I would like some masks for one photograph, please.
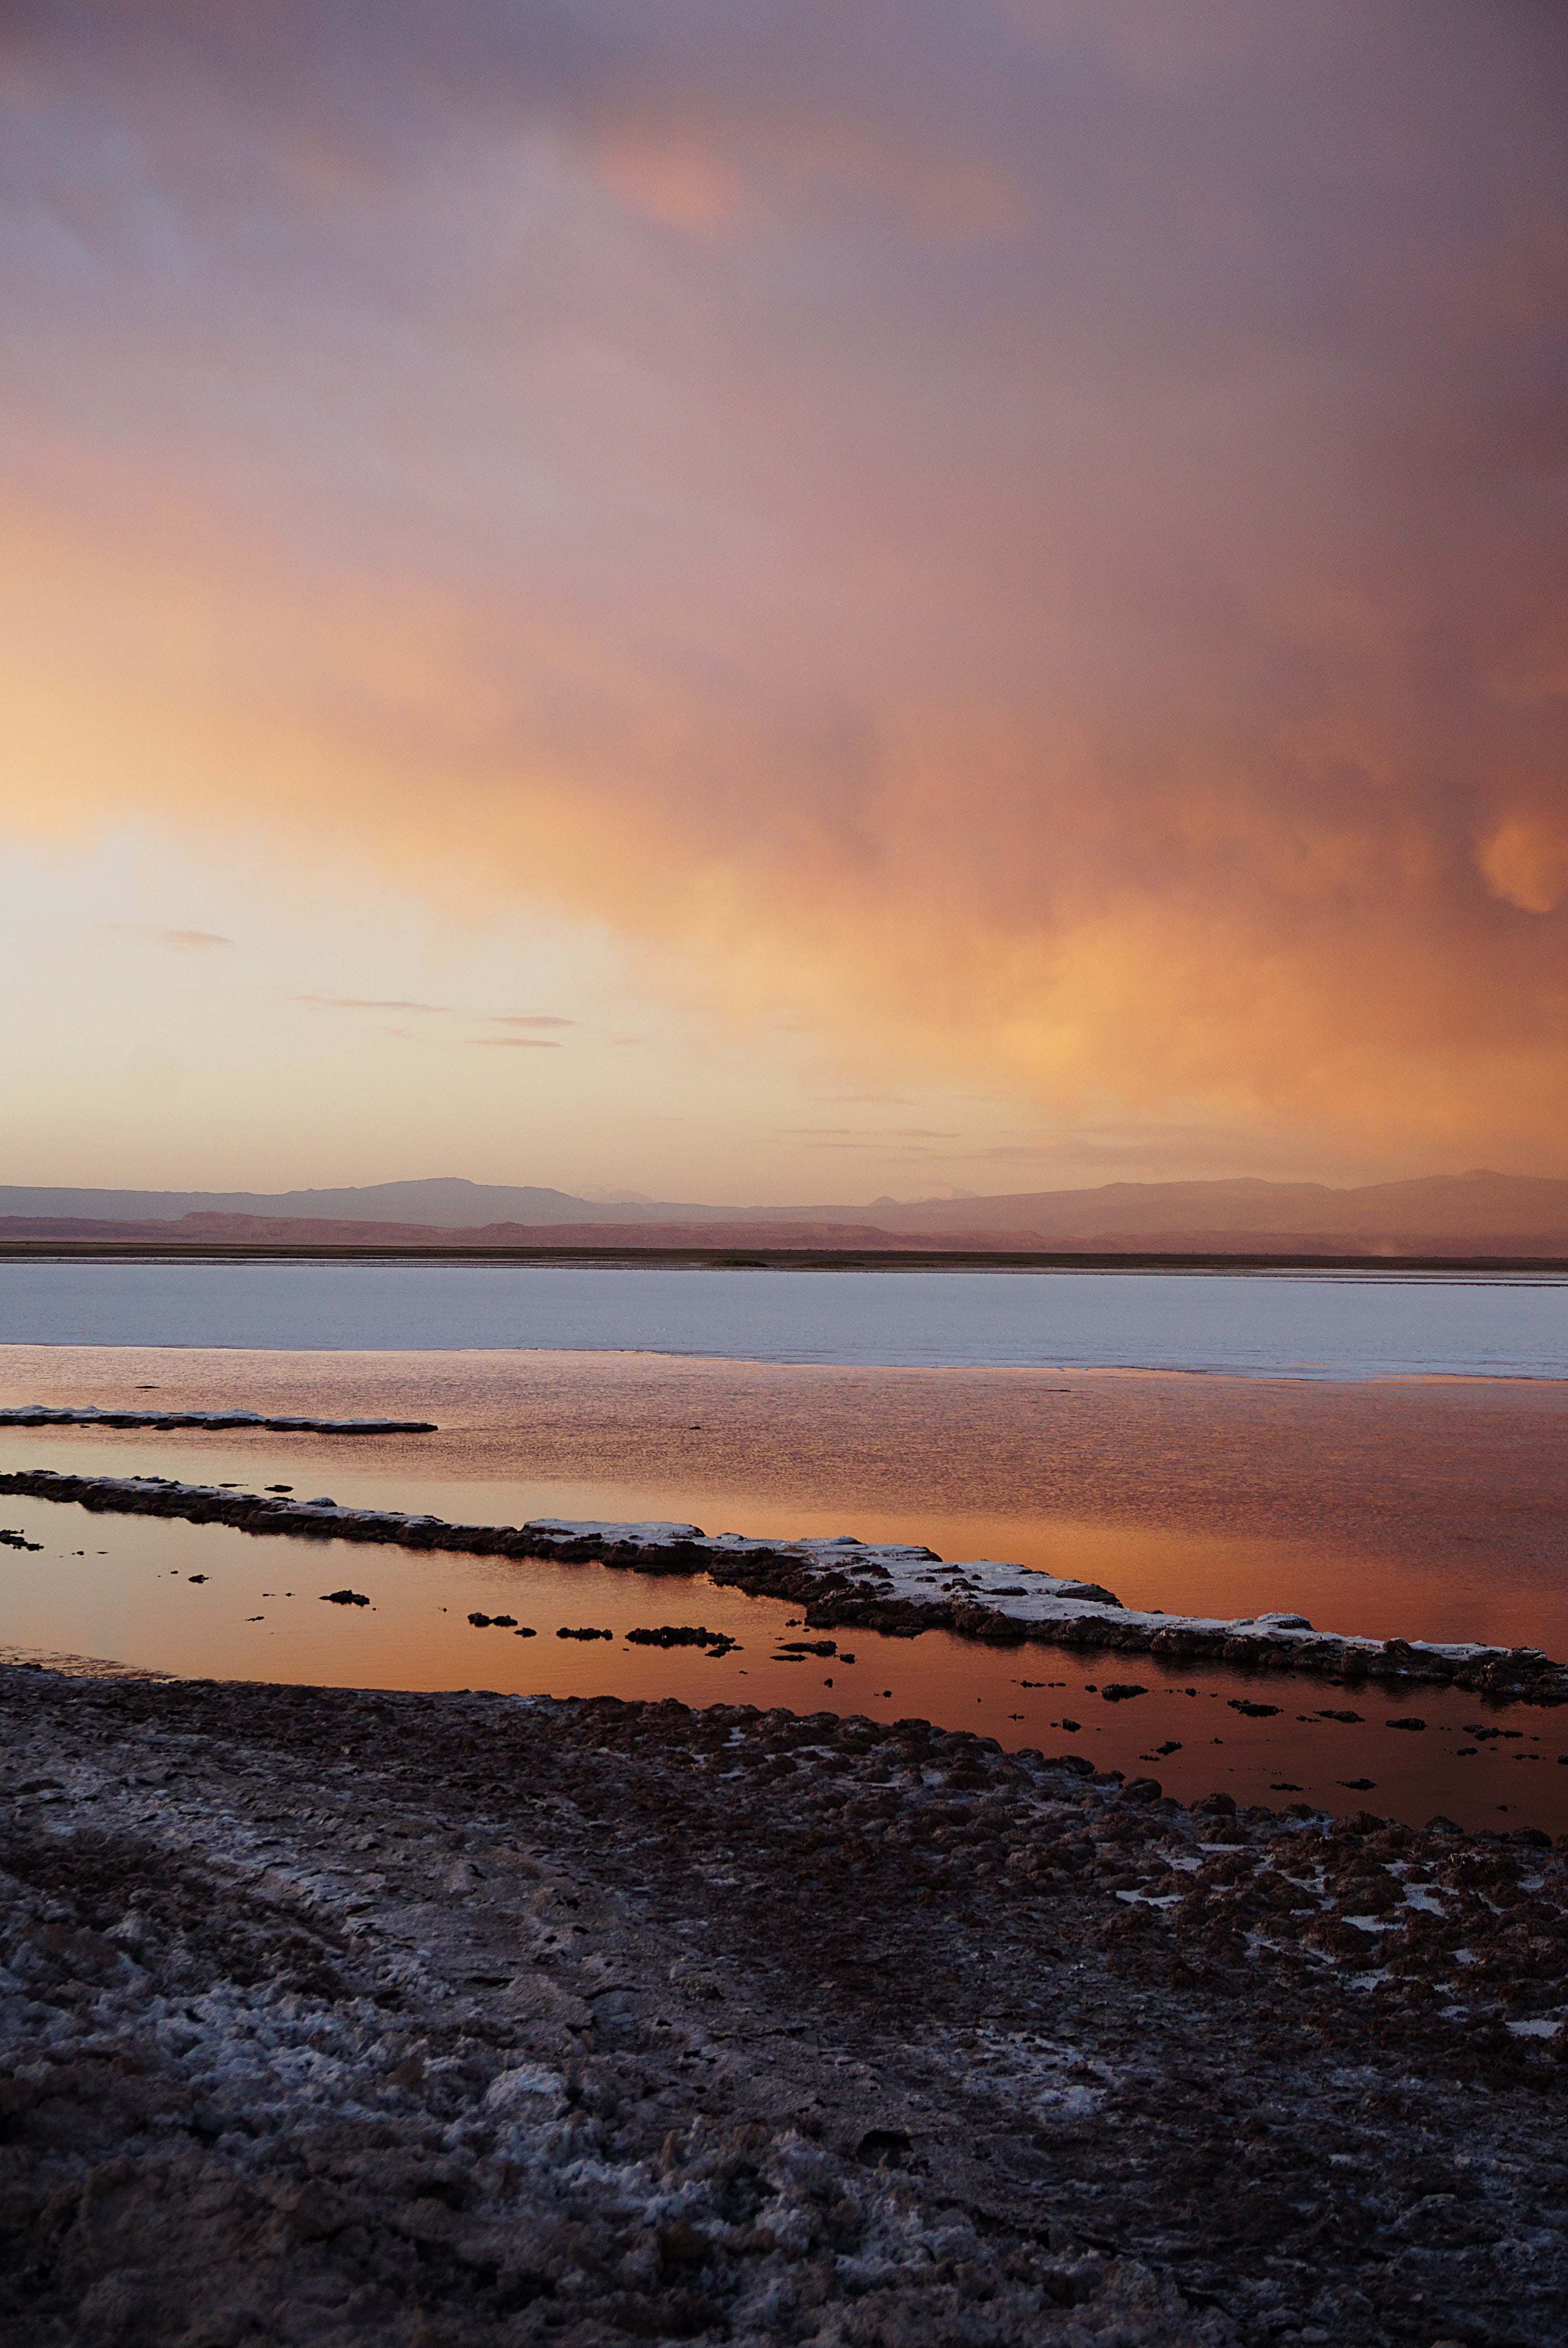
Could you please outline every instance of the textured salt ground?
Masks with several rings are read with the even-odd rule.
[[[1544,1843],[1154,1803],[957,1734],[723,1709],[112,1680],[0,1672],[4,1754],[0,2343],[225,2348],[231,2343],[607,2344],[635,2337],[902,2348],[962,2343],[1560,2343],[1568,2333],[1567,1854]]]
[[[233,1431],[252,1429],[349,1435],[398,1435],[438,1432],[435,1422],[366,1416],[340,1418],[302,1416],[268,1416],[246,1409],[198,1409],[190,1411],[124,1408],[105,1410],[96,1406],[46,1406],[37,1404],[0,1408],[0,1427],[83,1426],[90,1428]]]

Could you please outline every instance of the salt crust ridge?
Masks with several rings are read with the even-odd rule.
[[[207,1411],[102,1409],[89,1406],[64,1407],[35,1405],[0,1408],[0,1426],[104,1426],[118,1428],[196,1428],[220,1431],[232,1428],[354,1434],[422,1433],[437,1431],[436,1423],[373,1416],[334,1418],[296,1415],[272,1416],[245,1410]]]

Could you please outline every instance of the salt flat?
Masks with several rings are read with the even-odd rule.
[[[0,1263],[0,1344],[419,1351],[460,1348],[627,1353],[798,1364],[1129,1368],[1325,1381],[1441,1375],[1561,1379],[1568,1375],[1568,1282],[1555,1275],[1093,1272],[838,1272],[427,1264],[44,1262]]]

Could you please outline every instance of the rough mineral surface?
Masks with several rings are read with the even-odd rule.
[[[958,1734],[749,1710],[95,1679],[14,1667],[2,1673],[0,2339],[9,2348],[218,2348],[273,2342],[400,2348],[666,2339],[865,2348],[1175,2348],[1178,2343],[1561,2343],[1568,2334],[1568,2129],[1564,2126],[1568,1854],[1529,1834],[1503,1839],[1173,1803]]]
[[[169,1429],[310,1431],[349,1435],[438,1432],[434,1422],[365,1416],[340,1418],[302,1416],[270,1416],[242,1409],[198,1411],[117,1409],[107,1411],[92,1406],[50,1406],[35,1405],[0,1408],[0,1426],[86,1426],[90,1427]]]

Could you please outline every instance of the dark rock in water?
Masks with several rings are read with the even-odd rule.
[[[1388,1719],[1386,1725],[1391,1729],[1409,1731],[1424,1731],[1427,1725],[1424,1718],[1414,1716]]]
[[[513,1634],[522,1638],[531,1638],[537,1635],[535,1629],[529,1626],[518,1626]]]
[[[512,1629],[517,1628],[517,1618],[507,1615],[500,1615],[492,1618],[492,1626]]]
[[[1184,1749],[1181,1740],[1168,1740],[1153,1749],[1158,1756],[1163,1757]]]
[[[200,1573],[187,1577],[190,1581],[196,1584],[203,1584],[210,1578],[205,1574]]]
[[[612,1630],[589,1627],[569,1628],[564,1626],[558,1629],[557,1637],[562,1639],[569,1639],[585,1642],[601,1639],[612,1640],[614,1636]]]
[[[1064,1732],[1075,1734],[1081,1732],[1081,1724],[1076,1720],[1063,1715],[1061,1725]]]
[[[1375,1781],[1363,1777],[1354,1780],[1337,1781],[1347,1790],[1366,1791],[1375,1789]]]
[[[346,1588],[335,1591],[323,1594],[321,1602],[330,1602],[340,1605],[368,1606],[369,1601],[367,1596]]]
[[[782,1653],[825,1658],[835,1656],[837,1651],[835,1641],[828,1639],[817,1641],[793,1641],[777,1643],[779,1650]]]
[[[709,1631],[703,1626],[677,1625],[662,1625],[652,1627],[639,1627],[630,1630],[625,1635],[628,1644],[653,1646],[662,1649],[691,1646],[726,1652],[734,1644],[726,1634]]]
[[[1228,1707],[1247,1717],[1266,1717],[1277,1716],[1282,1707],[1245,1698],[1228,1699]]]
[[[1360,1725],[1364,1717],[1353,1710],[1348,1709],[1318,1708],[1317,1717],[1346,1725]]]
[[[1132,1699],[1148,1692],[1144,1684],[1133,1683],[1112,1683],[1104,1684],[1100,1691],[1103,1700],[1109,1703],[1116,1703]]]
[[[466,1618],[474,1627],[491,1627],[494,1619],[482,1612],[471,1612]]]
[[[1237,1806],[1231,1795],[1217,1789],[1192,1806],[1194,1815],[1221,1816],[1235,1816]]]

